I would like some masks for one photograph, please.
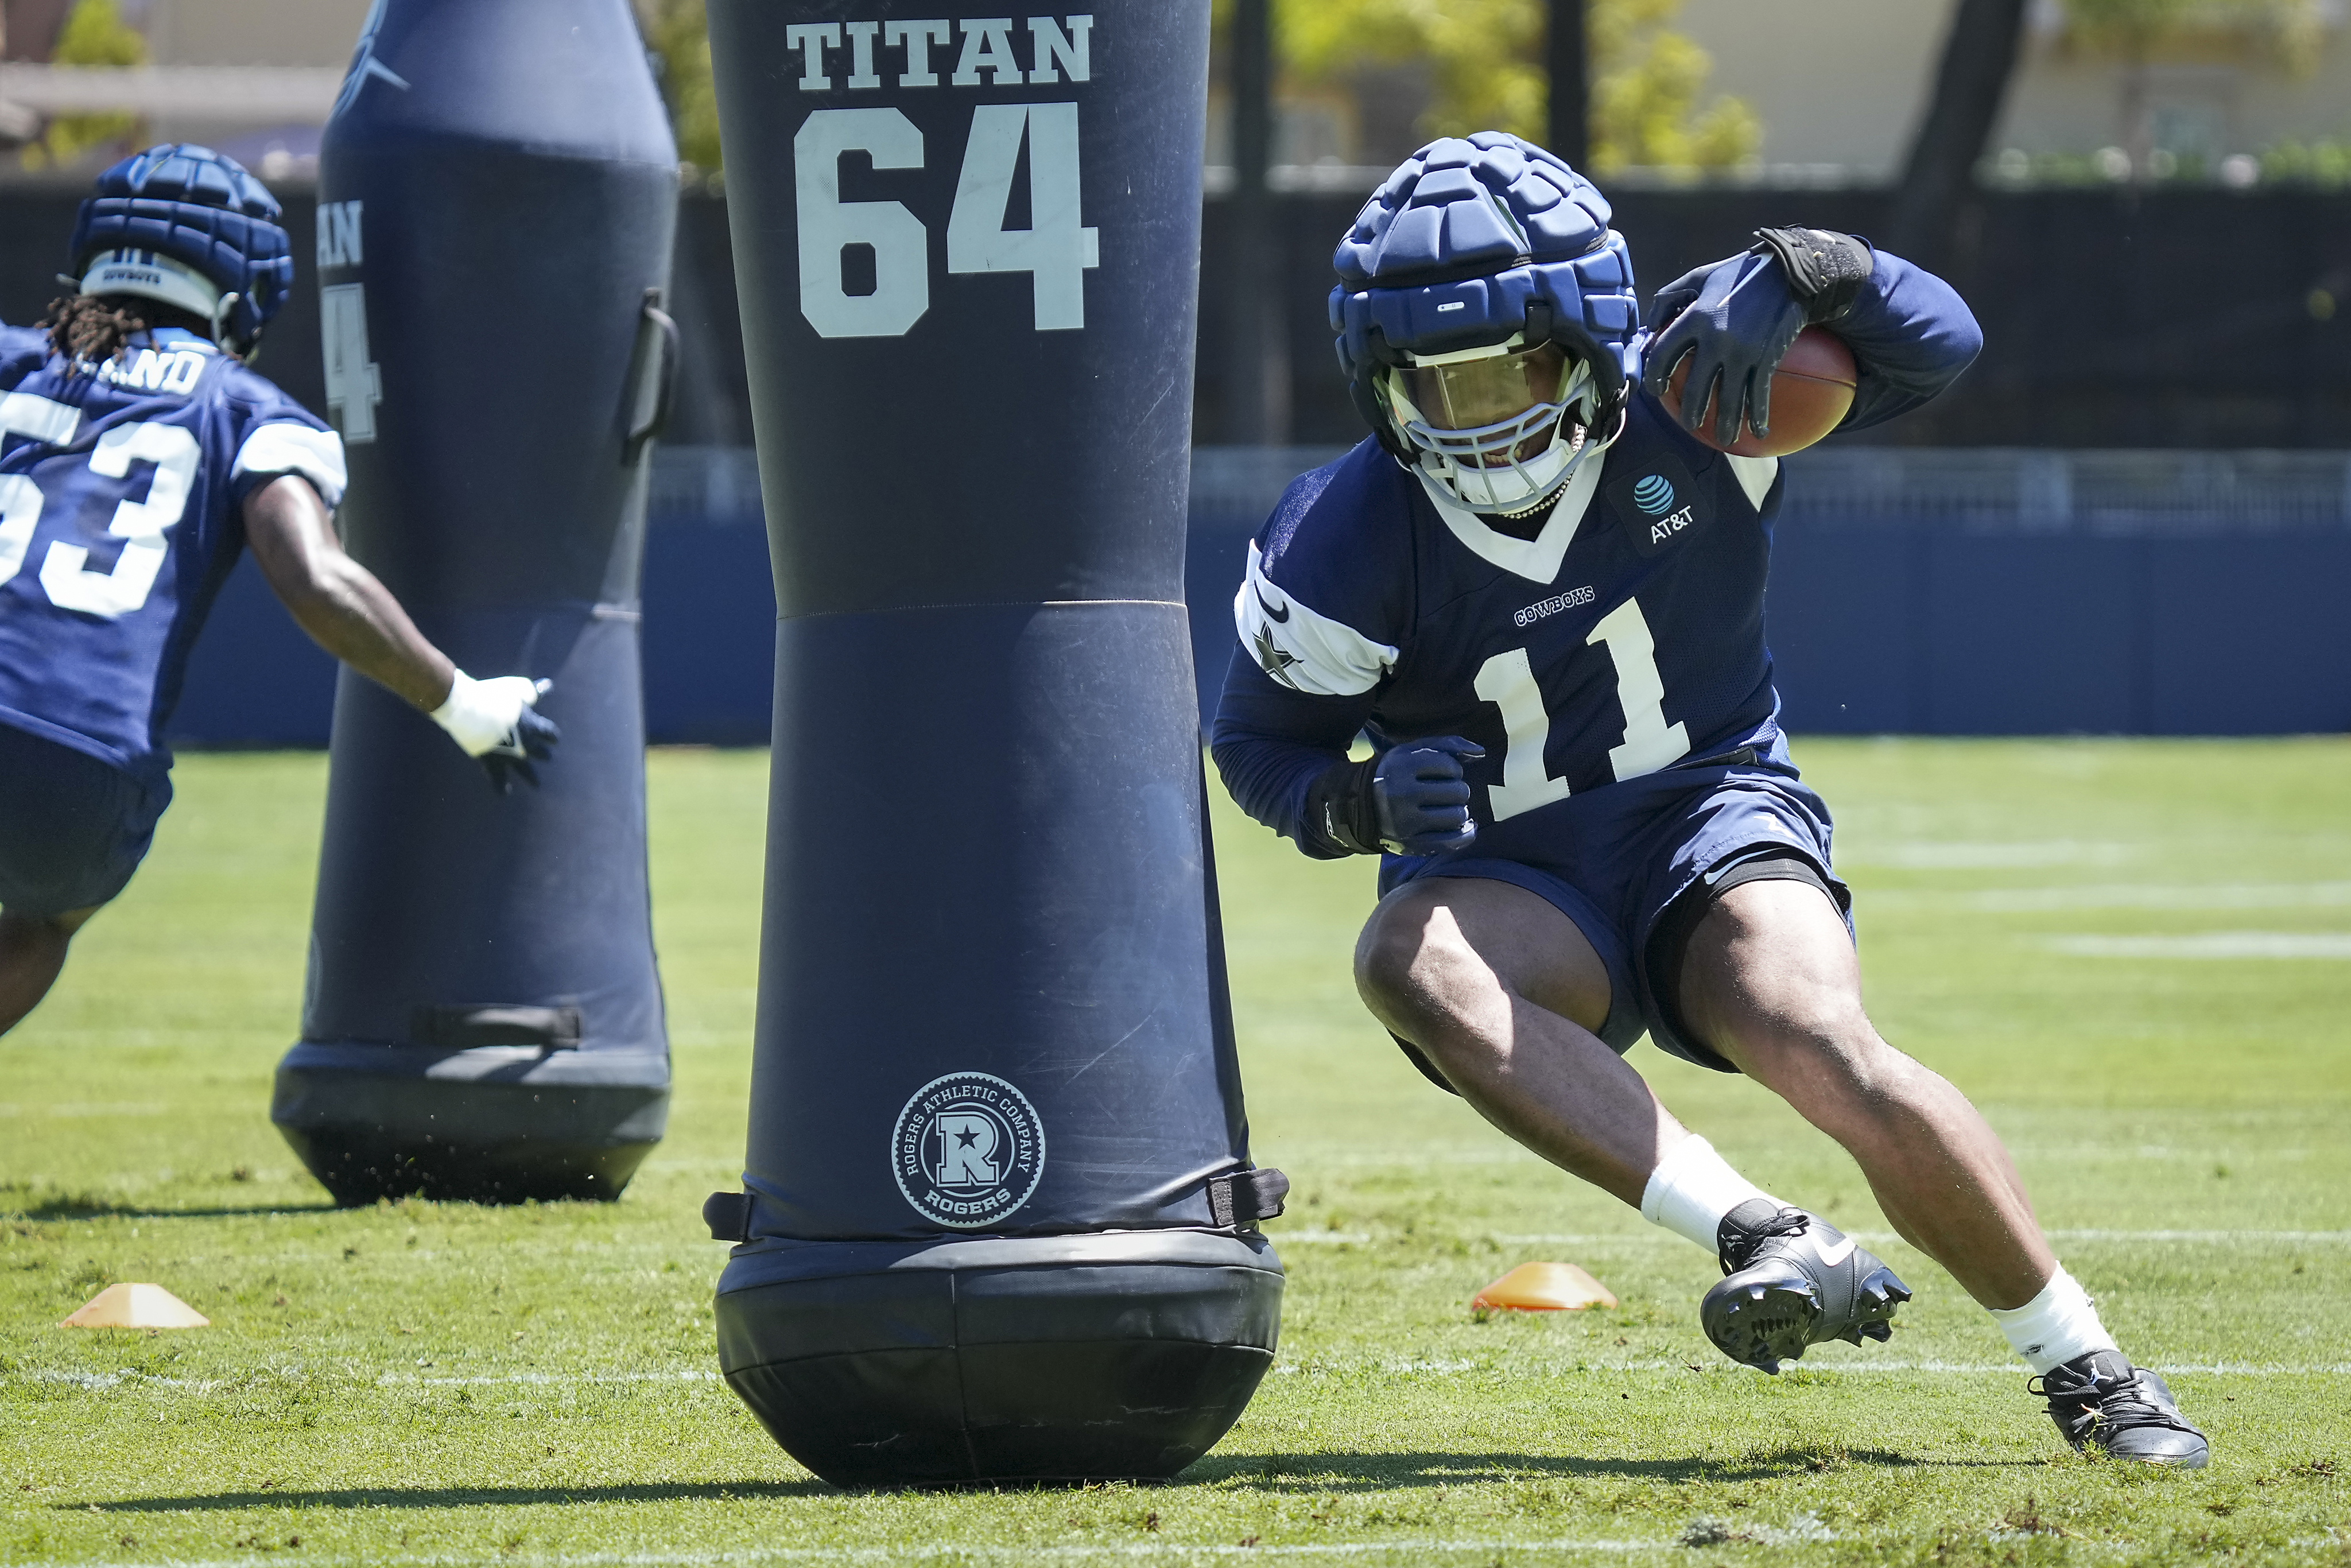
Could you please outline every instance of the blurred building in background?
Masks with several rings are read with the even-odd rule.
[[[2163,181],[2247,185],[2316,172],[2312,164],[2351,149],[2351,29],[2343,0],[2031,0],[2021,57],[1988,152],[1986,174],[2004,184]],[[1789,183],[1881,185],[1897,175],[1922,109],[1956,0],[1776,0],[1765,10],[1746,0],[1685,0],[1678,26],[1714,61],[1713,85],[1752,104],[1766,131],[1754,173]],[[2333,177],[2351,182],[2351,162]]]
[[[0,176],[74,172],[102,163],[135,143],[194,140],[230,153],[274,182],[305,183],[315,175],[318,138],[371,0],[0,0]]]

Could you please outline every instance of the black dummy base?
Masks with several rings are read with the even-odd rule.
[[[1207,1451],[1238,1418],[1273,1359],[1284,1280],[1279,1258],[1259,1232],[1162,1229],[1025,1238],[936,1239],[914,1242],[757,1240],[737,1249],[720,1281],[716,1312],[721,1365],[728,1383],[786,1451],[831,1485],[857,1488],[1168,1479]]]
[[[665,1054],[552,1051],[514,1046],[464,1051],[302,1042],[277,1068],[270,1116],[298,1157],[341,1207],[405,1197],[496,1204],[574,1199],[615,1200],[664,1131],[670,1096]]]

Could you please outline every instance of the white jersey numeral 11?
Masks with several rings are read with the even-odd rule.
[[[1656,771],[1687,755],[1690,741],[1684,723],[1667,724],[1663,713],[1664,686],[1656,661],[1654,639],[1636,601],[1629,600],[1597,622],[1586,643],[1606,646],[1616,673],[1618,695],[1625,718],[1625,741],[1609,751],[1613,777],[1620,781]],[[1545,758],[1552,720],[1524,646],[1491,655],[1480,667],[1473,686],[1479,697],[1499,708],[1507,737],[1502,782],[1488,788],[1490,812],[1498,822],[1571,795],[1569,781],[1549,776]]]

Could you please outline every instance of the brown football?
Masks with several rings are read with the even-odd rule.
[[[1692,434],[1702,443],[1740,456],[1779,456],[1816,444],[1834,429],[1849,409],[1855,392],[1857,371],[1852,353],[1843,341],[1823,328],[1807,325],[1792,343],[1772,376],[1769,405],[1770,433],[1762,437],[1742,423],[1739,439],[1728,447],[1720,446],[1712,434],[1718,392],[1710,398]],[[1689,367],[1687,356],[1669,378],[1667,405],[1677,416]]]

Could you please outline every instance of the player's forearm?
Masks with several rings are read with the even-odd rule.
[[[1969,308],[1953,287],[1933,274],[1900,257],[1879,250],[1851,310],[1831,329],[1852,349],[1861,372],[1855,404],[1841,428],[1856,429],[1887,421],[1925,403],[1950,385],[1976,357],[1982,345],[1981,330]]]
[[[1353,699],[1310,696],[1282,688],[1269,679],[1245,652],[1236,652],[1211,733],[1211,756],[1230,795],[1250,817],[1297,843],[1302,852],[1317,859],[1336,858],[1352,852],[1325,839],[1312,821],[1310,796],[1316,779],[1344,762],[1347,747],[1364,721],[1369,704]]]
[[[344,556],[317,562],[304,583],[279,592],[299,625],[325,650],[362,674],[379,683],[423,711],[432,712],[448,698],[455,677],[455,664],[421,633],[392,594],[364,568]]]

